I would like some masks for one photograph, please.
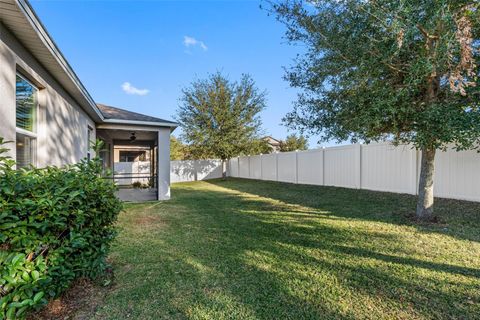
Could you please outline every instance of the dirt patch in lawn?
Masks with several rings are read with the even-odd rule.
[[[90,319],[92,315],[103,300],[103,298],[110,288],[98,285],[87,279],[79,279],[63,294],[58,298],[49,302],[45,307],[38,312],[30,314],[27,319],[30,320],[63,320],[67,319],[74,320],[85,320]]]
[[[135,225],[145,226],[143,227],[153,226],[157,227],[165,225],[166,223],[160,216],[152,215],[139,215],[134,218],[134,221]]]

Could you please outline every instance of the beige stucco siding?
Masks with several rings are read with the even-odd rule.
[[[40,88],[38,96],[39,107],[37,119],[37,166],[42,167],[48,165],[63,165],[77,162],[86,156],[88,147],[87,136],[88,125],[93,129],[92,139],[95,139],[95,123],[65,91],[61,86],[16,39],[1,23],[0,25],[0,135],[9,140],[15,141],[15,90],[16,72],[19,72]],[[15,145],[11,144],[11,156],[15,157]]]

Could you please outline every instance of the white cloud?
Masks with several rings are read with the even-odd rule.
[[[184,36],[184,40],[183,42],[184,46],[188,48],[194,46],[198,46],[205,51],[209,50],[208,49],[208,48],[203,41],[201,41],[189,36]]]
[[[147,95],[150,91],[147,89],[139,89],[131,85],[132,84],[128,82],[124,82],[121,87],[125,93],[133,95],[138,95],[142,96]]]

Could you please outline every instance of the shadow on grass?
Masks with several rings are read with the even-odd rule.
[[[319,194],[302,187],[299,191],[305,201],[297,199],[288,186],[267,183],[254,187],[255,183],[236,180],[210,182],[215,185],[309,207],[322,208],[316,213],[306,210],[299,210],[263,199],[247,198],[215,188],[175,187],[173,200],[145,210],[146,205],[131,205],[120,221],[125,226],[115,248],[115,263],[119,268],[117,288],[106,300],[106,304],[98,314],[99,318],[113,318],[128,314],[130,318],[289,319],[424,318],[450,319],[455,318],[473,319],[478,316],[480,295],[477,289],[480,284],[478,269],[441,262],[430,261],[408,256],[408,251],[401,251],[402,239],[393,233],[368,231],[352,231],[337,224],[335,220],[366,219],[401,223],[403,218],[383,216],[385,209],[393,216],[396,211],[390,207],[402,204],[403,195],[400,200],[390,194],[370,195],[369,199],[349,194],[341,189],[330,189]],[[152,219],[153,227],[144,232],[144,227],[130,222],[138,220],[138,214],[162,217],[161,227],[155,228],[156,219]],[[349,199],[350,209],[346,209],[332,198],[338,192],[341,201]],[[331,197],[319,202],[310,198],[319,195]],[[371,249],[373,244],[382,246],[377,251]],[[411,204],[403,204],[405,211]]]
[[[440,198],[435,198],[435,215],[440,218],[441,224],[420,224],[413,221],[416,205],[416,197],[411,195],[323,186],[300,185],[287,183],[231,178],[227,180],[209,180],[205,182],[221,187],[276,200],[290,204],[294,204],[304,207],[329,212],[335,216],[347,218],[367,220],[414,226],[423,231],[447,234],[456,238],[480,242],[480,203]]]

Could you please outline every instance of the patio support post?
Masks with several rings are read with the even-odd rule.
[[[166,200],[170,199],[170,128],[165,128],[158,131],[157,163],[158,195],[158,200]]]

